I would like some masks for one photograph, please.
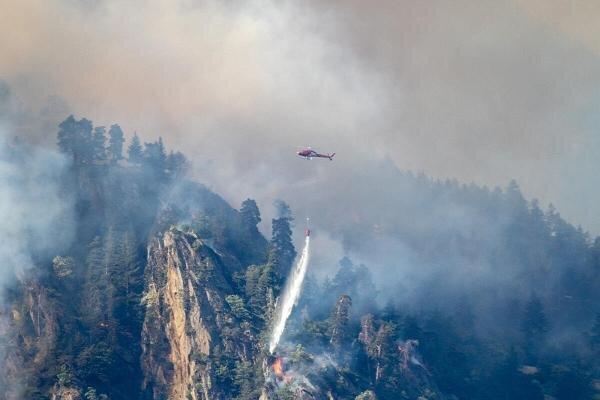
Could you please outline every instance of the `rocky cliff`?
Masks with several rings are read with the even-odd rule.
[[[214,384],[215,369],[218,355],[225,354],[233,360],[244,362],[251,358],[254,347],[253,337],[250,330],[242,331],[239,320],[231,313],[225,298],[235,292],[224,273],[221,257],[193,233],[186,233],[173,229],[152,240],[148,250],[148,262],[145,274],[145,291],[142,301],[145,308],[145,316],[141,335],[142,353],[142,366],[144,377],[143,387],[152,399],[199,399],[206,400],[224,398],[224,390]]]

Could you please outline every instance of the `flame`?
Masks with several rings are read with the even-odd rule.
[[[282,379],[285,377],[283,369],[283,363],[282,358],[279,357],[278,356],[272,366],[274,372],[277,377],[277,378]]]

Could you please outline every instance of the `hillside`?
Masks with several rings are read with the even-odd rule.
[[[504,191],[437,181],[388,168],[380,177],[420,202],[403,202],[397,197],[381,205],[376,227],[345,235],[353,225],[374,224],[360,213],[336,226],[347,247],[372,252],[375,260],[382,260],[385,246],[401,244],[410,251],[413,265],[437,271],[417,283],[395,281],[403,262],[390,263],[387,286],[374,278],[370,267],[343,257],[335,275],[320,283],[310,275],[276,354],[268,354],[269,333],[276,303],[297,253],[292,241],[292,210],[280,201],[269,241],[258,231],[261,215],[255,200],[245,200],[237,210],[203,185],[186,179],[188,161],[182,153],[166,151],[162,139],[142,145],[135,135],[124,150],[125,136],[117,124],[107,130],[71,116],[59,126],[58,147],[64,163],[42,165],[53,170],[52,179],[35,180],[36,190],[55,194],[63,210],[48,220],[70,240],[36,234],[35,226],[27,232],[27,267],[9,267],[11,278],[4,287],[0,324],[3,375],[0,379],[0,398],[15,399],[309,399],[589,399],[600,395],[600,240],[569,224],[552,208],[544,212],[535,201],[526,201],[514,181]],[[31,181],[28,168],[36,168],[35,150],[17,141],[2,152],[2,165],[16,170],[9,187],[21,188]],[[348,215],[349,202],[337,200],[339,215]]]

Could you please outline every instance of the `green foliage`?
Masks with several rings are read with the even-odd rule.
[[[239,395],[235,398],[238,400],[256,400],[260,395],[260,387],[256,385],[255,376],[255,372],[253,366],[250,362],[242,361],[236,361],[234,372],[234,385],[237,387]]]
[[[68,277],[73,273],[74,263],[74,258],[70,257],[57,256],[53,258],[53,268],[55,275],[59,278],[64,278]]]
[[[381,310],[375,301],[377,292],[368,268],[343,258],[335,276],[324,285],[307,280],[299,308],[308,312],[293,313],[287,332],[299,344],[287,357],[293,368],[304,369],[322,393],[345,399],[449,398],[474,399],[582,399],[594,397],[592,382],[597,376],[600,341],[600,316],[594,316],[600,267],[600,237],[593,242],[586,233],[564,221],[552,206],[545,214],[535,200],[528,204],[514,181],[503,192],[398,174],[399,183],[433,202],[427,206],[438,211],[450,204],[452,209],[471,210],[484,230],[466,227],[452,215],[436,212],[421,219],[416,230],[410,206],[390,200],[389,221],[374,221],[377,233],[397,234],[418,260],[452,271],[463,262],[488,264],[504,276],[519,278],[519,290],[484,287],[493,310],[481,319],[481,292],[467,292],[464,304],[445,294],[452,289],[445,279],[429,282],[431,298],[413,308],[425,310],[414,314],[399,300]],[[2,337],[1,347],[19,352],[7,354],[7,360],[22,359],[24,398],[47,398],[53,384],[86,388],[85,400],[110,397],[116,400],[141,398],[143,372],[140,341],[142,318],[146,318],[148,332],[164,330],[163,308],[156,284],[148,284],[142,299],[148,243],[146,239],[172,226],[187,230],[181,222],[187,221],[200,238],[192,246],[201,262],[194,272],[195,284],[211,287],[212,302],[202,303],[202,316],[212,332],[210,355],[191,353],[198,371],[210,375],[211,388],[202,388],[197,378],[197,389],[213,390],[219,398],[257,399],[263,382],[261,347],[269,334],[268,326],[276,297],[296,255],[291,238],[293,217],[289,205],[278,201],[269,248],[257,229],[262,217],[254,199],[244,200],[238,213],[207,189],[196,189],[201,195],[179,195],[175,206],[163,191],[169,179],[180,179],[189,165],[183,154],[166,150],[161,139],[143,147],[135,134],[128,149],[129,165],[120,165],[125,138],[118,124],[110,126],[107,148],[105,129],[70,116],[58,127],[59,150],[73,159],[73,187],[65,180],[65,189],[76,192],[76,241],[52,260],[52,273],[37,275],[27,287],[7,289],[6,309],[15,337]],[[161,335],[145,349],[164,356],[163,371],[169,372],[170,343]],[[546,338],[588,338],[590,347],[559,344],[554,350]],[[410,357],[401,358],[408,339],[419,339]],[[520,291],[525,287],[539,294],[524,304]],[[335,362],[322,368],[323,353],[332,354]],[[276,395],[293,398],[289,386]],[[165,209],[157,220],[157,208],[165,204]],[[404,222],[395,213],[411,215]],[[1,376],[0,389],[6,386],[6,376]],[[330,316],[327,304],[337,305]],[[358,317],[370,313],[359,325]],[[229,318],[228,311],[239,320]]]
[[[326,297],[326,301],[331,302],[335,301],[340,295],[345,294],[349,295],[353,300],[353,307],[358,315],[369,312],[376,307],[375,297],[377,292],[369,270],[365,265],[354,265],[348,257],[344,257],[339,262],[339,268],[333,279],[326,285],[324,289]]]
[[[88,387],[84,395],[85,399],[88,400],[98,400],[97,390],[91,387]]]
[[[308,344],[314,344],[325,345],[329,340],[328,332],[329,328],[329,321],[323,321],[305,320],[302,325],[301,331],[298,335],[298,337],[303,343]]]
[[[163,179],[165,174],[167,157],[164,145],[162,140],[159,136],[159,140],[155,142],[144,143],[144,156],[143,161],[146,166],[150,169],[157,178]]]
[[[375,394],[372,390],[367,390],[356,396],[355,400],[377,400],[377,398]]]
[[[246,272],[246,280],[245,291],[246,295],[249,299],[249,303],[250,309],[253,315],[257,316],[263,320],[269,320],[274,304],[273,290],[278,288],[277,276],[272,265],[268,264],[259,266],[249,266]]]
[[[234,316],[239,319],[247,319],[251,316],[246,309],[243,300],[240,296],[236,295],[229,295],[225,297],[225,299],[231,309]]]
[[[291,224],[293,220],[289,206],[282,201],[277,201],[276,205],[278,209],[280,217],[272,220],[272,238],[269,247],[268,263],[272,268],[278,283],[281,284],[291,267],[296,256],[296,251],[293,245],[292,237]]]
[[[114,369],[116,365],[116,357],[112,347],[106,343],[102,342],[97,343],[87,347],[79,354],[76,361],[78,374],[88,382],[94,382],[104,384],[109,384],[114,373]]]
[[[275,399],[278,400],[294,400],[297,398],[294,393],[293,389],[288,385],[286,385],[276,391],[275,395]]]
[[[548,332],[548,322],[540,299],[533,295],[526,306],[525,312],[522,325],[522,331],[527,338],[540,339]]]
[[[337,302],[330,318],[330,343],[335,349],[339,351],[341,347],[345,344],[350,337],[349,327],[350,311],[352,304],[351,298],[347,295],[341,295]]]
[[[213,218],[206,214],[202,213],[195,216],[193,220],[193,227],[197,232],[199,236],[205,240],[213,238],[214,229],[213,229],[215,222]],[[201,244],[200,242],[197,244]]]
[[[107,149],[108,157],[113,164],[124,158],[123,157],[123,145],[125,141],[123,132],[118,124],[114,124],[110,126],[109,135],[109,144]]]
[[[92,122],[84,118],[78,121],[71,115],[59,125],[58,140],[58,146],[60,151],[72,157],[75,165],[79,166],[90,163],[93,158],[92,133]]]
[[[105,133],[106,133],[105,127],[95,127],[93,131],[92,142],[92,156],[94,161],[100,162],[106,160],[106,150],[105,146],[106,142],[106,137]]]
[[[175,152],[171,151],[166,158],[165,162],[165,166],[169,174],[174,178],[179,178],[185,175],[188,170],[190,165],[186,157],[180,152]]]
[[[526,375],[519,371],[519,361],[517,355],[513,349],[507,356],[496,368],[492,373],[489,384],[485,388],[485,393],[487,398],[502,399],[521,399],[542,400],[544,397],[540,384],[533,376]]]
[[[291,353],[290,358],[292,362],[292,363],[299,364],[305,364],[312,363],[313,361],[313,357],[306,351],[305,347],[301,344],[297,344],[293,352]]]
[[[526,305],[521,325],[521,329],[524,337],[525,351],[530,358],[535,358],[540,347],[543,346],[549,327],[548,321],[541,301],[537,296],[532,296],[528,303]]]
[[[247,199],[242,202],[240,210],[240,214],[242,222],[247,229],[255,228],[261,221],[260,212],[256,203],[254,199]]]
[[[60,366],[60,371],[57,375],[57,379],[60,386],[67,386],[71,383],[73,376],[73,375],[68,365],[64,364]]]
[[[143,160],[143,151],[140,140],[137,134],[134,135],[128,148],[128,162],[135,164],[141,164]]]

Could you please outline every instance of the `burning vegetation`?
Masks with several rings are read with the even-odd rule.
[[[500,218],[508,229],[489,242],[462,236],[463,231],[437,231],[438,223],[412,237],[412,225],[403,232],[407,244],[427,244],[427,255],[446,257],[449,237],[458,243],[460,252],[485,259],[482,248],[493,248],[494,257],[513,266],[490,263],[498,272],[520,272],[522,286],[536,289],[551,268],[554,276],[565,276],[530,297],[506,290],[506,299],[492,301],[494,313],[483,314],[472,306],[486,293],[470,293],[465,302],[453,301],[452,293],[442,294],[448,285],[428,287],[427,296],[437,300],[417,311],[399,300],[381,308],[375,298],[381,290],[374,285],[368,267],[343,259],[338,272],[323,283],[306,280],[304,293],[299,297],[303,279],[297,279],[292,291],[281,291],[295,259],[289,206],[281,204],[279,216],[272,221],[272,237],[267,241],[256,226],[262,220],[256,202],[248,198],[237,211],[204,186],[178,179],[186,163],[177,153],[166,153],[162,140],[142,145],[134,135],[125,157],[121,132],[116,126],[108,131],[109,150],[103,128],[70,117],[61,125],[59,135],[60,151],[73,161],[60,184],[77,199],[73,219],[76,243],[32,258],[40,272],[15,280],[0,311],[0,351],[5,373],[0,375],[0,398],[74,398],[74,392],[85,398],[136,399],[187,398],[253,400],[263,394],[262,399],[333,399],[464,398],[472,399],[525,398],[588,399],[599,393],[600,316],[595,308],[579,306],[598,304],[598,273],[600,262],[600,239],[592,242],[553,211],[545,214],[522,198],[517,187],[491,193],[450,183],[443,185],[409,176],[397,177],[418,191],[434,189],[446,203],[448,195],[492,211],[488,226]],[[550,352],[557,336],[582,338],[575,346],[564,346],[561,352]],[[11,168],[29,169],[33,163],[12,154]],[[519,246],[519,258],[503,250],[508,246]],[[398,205],[398,214],[411,214],[406,206]],[[285,313],[277,314],[275,308],[286,303]],[[543,254],[543,264],[530,267]],[[265,356],[265,346],[278,353]],[[441,308],[434,313],[426,307],[435,305]],[[304,265],[295,276],[304,276]],[[453,259],[443,261],[451,268]],[[393,294],[402,295],[401,286]]]

